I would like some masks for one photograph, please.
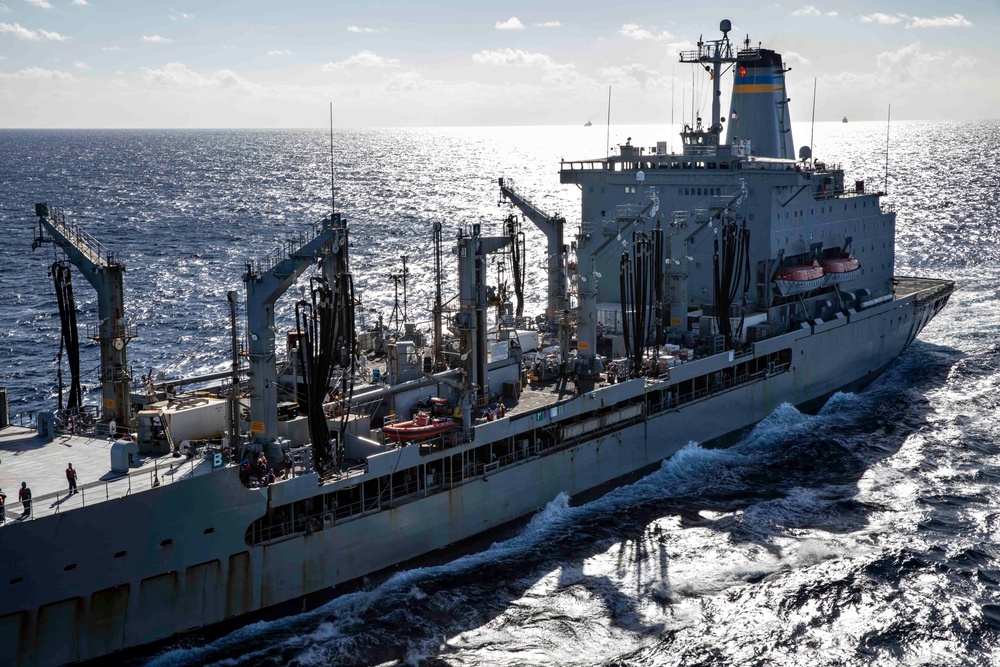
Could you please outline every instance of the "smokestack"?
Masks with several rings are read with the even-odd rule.
[[[763,157],[795,159],[782,62],[780,54],[768,49],[747,49],[738,54],[739,59],[733,69],[734,81],[727,133],[726,143],[732,144],[736,139],[750,139],[753,153]]]

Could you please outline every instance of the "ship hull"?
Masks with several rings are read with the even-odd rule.
[[[0,529],[5,559],[0,565],[0,585],[9,589],[0,602],[0,663],[42,667],[91,659],[186,632],[288,605],[297,600],[324,598],[351,581],[459,543],[533,513],[562,493],[579,498],[633,478],[692,442],[707,443],[729,441],[785,403],[815,408],[836,391],[870,383],[899,355],[946,302],[954,285],[940,281],[924,281],[926,285],[900,298],[755,344],[754,356],[787,352],[788,366],[689,402],[653,401],[642,379],[616,386],[616,396],[644,409],[609,430],[592,433],[563,430],[573,438],[564,446],[446,487],[425,490],[425,495],[336,523],[310,534],[300,533],[250,547],[244,538],[247,527],[267,511],[269,490],[244,490],[234,470],[215,473],[151,491]]]

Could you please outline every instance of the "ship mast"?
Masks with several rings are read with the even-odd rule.
[[[720,22],[720,29],[723,33],[723,39],[709,41],[699,40],[696,51],[685,51],[680,54],[680,63],[700,64],[710,71],[713,86],[712,107],[712,122],[706,133],[696,132],[700,134],[707,134],[712,137],[710,145],[717,146],[719,142],[718,138],[723,129],[721,111],[721,83],[722,65],[736,62],[728,35],[732,28],[731,23],[727,18]]]
[[[438,221],[434,221],[433,228],[434,263],[435,287],[435,300],[433,308],[433,356],[434,372],[444,371],[445,366],[442,352],[443,340],[443,328],[442,265],[442,224]]]

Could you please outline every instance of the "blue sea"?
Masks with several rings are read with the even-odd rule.
[[[400,571],[307,613],[250,625],[225,636],[191,635],[131,661],[159,666],[354,665],[990,665],[1000,661],[1000,144],[1000,122],[893,122],[887,148],[885,123],[817,123],[813,154],[880,188],[897,213],[896,274],[954,279],[961,285],[949,304],[880,379],[859,394],[837,394],[814,416],[783,405],[730,449],[707,449],[692,442],[648,477],[580,506],[559,495],[527,522],[484,549],[438,565]],[[361,300],[361,327],[392,311],[393,274],[408,255],[410,319],[429,320],[431,225],[441,221],[447,237],[470,223],[498,232],[507,209],[498,207],[497,176],[512,178],[541,208],[580,223],[579,191],[558,183],[559,159],[599,157],[607,152],[605,126],[348,130],[334,132],[332,164],[328,131],[0,131],[0,386],[7,387],[15,423],[55,405],[59,318],[48,268],[57,255],[50,244],[33,251],[35,202],[55,204],[126,263],[126,313],[139,335],[127,347],[134,373],[172,377],[226,369],[229,342],[227,290],[239,289],[246,261],[259,257],[335,207],[352,223],[352,267]],[[542,236],[529,228],[529,314],[541,311],[544,300]],[[611,143],[631,135],[634,145],[677,144],[677,127],[611,127]],[[74,276],[80,328],[96,324],[96,296],[78,273]],[[97,348],[86,339],[81,358],[88,403],[97,403]],[[292,327],[292,305],[306,289],[295,285],[278,309],[279,327]],[[811,135],[809,125],[794,125],[797,147]]]

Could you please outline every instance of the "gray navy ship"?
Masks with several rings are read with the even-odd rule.
[[[438,283],[430,333],[401,323],[358,332],[347,220],[335,212],[264,258],[246,262],[243,292],[230,291],[232,355],[230,372],[172,381],[131,375],[127,352],[136,331],[127,319],[122,287],[124,264],[54,206],[37,204],[37,244],[54,243],[63,257],[52,266],[71,381],[56,410],[39,414],[32,429],[8,423],[5,392],[0,390],[0,479],[10,495],[0,537],[0,664],[41,667],[95,659],[201,628],[314,607],[363,577],[433,554],[529,515],[562,493],[580,497],[638,477],[693,440],[706,445],[730,442],[784,402],[815,410],[835,392],[863,387],[888,367],[946,304],[955,283],[894,275],[895,213],[869,185],[813,158],[807,146],[794,154],[782,56],[772,50],[729,41],[730,22],[721,22],[722,38],[701,42],[679,60],[709,72],[714,92],[711,116],[683,127],[681,152],[627,142],[605,157],[561,161],[560,182],[581,188],[581,225],[571,231],[563,218],[542,211],[509,180],[499,179],[500,201],[511,207],[496,236],[474,223],[446,234],[441,223],[428,230]],[[85,333],[101,347],[101,405],[83,405],[74,350],[79,345],[71,278],[71,266],[97,291],[99,318]],[[525,224],[537,225],[546,238],[546,313],[524,317]],[[275,329],[275,303],[310,269],[308,297],[295,303],[296,325],[281,341]],[[81,478],[96,479],[71,494],[51,473],[64,467],[69,450]],[[31,511],[24,511],[11,491],[23,479],[33,491]],[[490,259],[510,267],[505,284],[489,284]],[[719,83],[732,76],[731,111],[724,120]],[[446,301],[444,272],[458,273],[458,296]]]

